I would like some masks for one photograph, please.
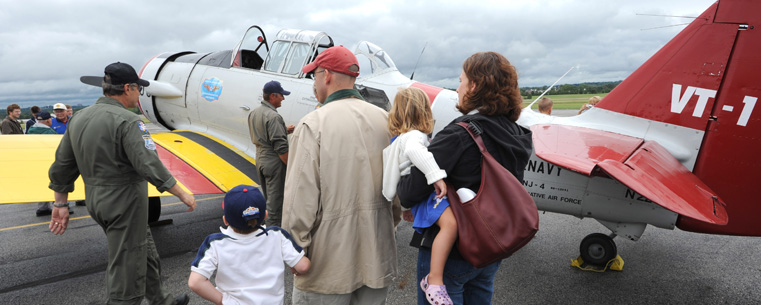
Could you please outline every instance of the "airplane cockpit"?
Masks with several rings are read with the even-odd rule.
[[[284,77],[313,79],[313,74],[300,71],[302,67],[315,60],[319,53],[335,45],[333,39],[324,32],[294,29],[284,29],[279,31],[274,42],[270,45],[262,29],[257,26],[253,26],[248,29],[241,41],[231,53],[236,55],[231,60],[231,67],[258,70],[265,73],[273,73]],[[360,41],[353,50],[360,64],[360,78],[387,71],[396,71],[396,66],[386,52],[375,44],[365,41]],[[383,90],[360,85],[356,87],[369,102],[387,110],[390,108],[389,98]]]
[[[278,32],[277,37],[265,59],[262,71],[268,72],[279,73],[285,76],[290,76],[300,78],[305,76],[301,69],[305,65],[314,60],[319,53],[334,45],[332,38],[323,32],[292,29],[285,29]]]
[[[397,69],[394,63],[385,51],[377,45],[367,41],[360,41],[354,51],[360,65],[360,77],[391,69],[395,70]]]

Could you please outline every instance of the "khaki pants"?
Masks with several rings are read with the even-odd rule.
[[[388,287],[376,289],[364,286],[348,294],[322,294],[304,291],[300,290],[294,286],[292,296],[292,304],[295,305],[385,305]]]
[[[174,300],[170,294],[164,291],[160,277],[160,262],[158,253],[154,244],[148,222],[148,199],[146,182],[117,186],[86,186],[87,208],[91,216],[102,228],[107,236],[108,246],[108,264],[106,272],[107,280],[108,304],[140,304],[143,298],[147,298],[150,304],[172,304]]]

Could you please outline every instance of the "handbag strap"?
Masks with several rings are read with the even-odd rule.
[[[478,146],[481,153],[485,155],[489,154],[485,147],[484,143],[480,135],[481,134],[474,133],[472,129],[471,124],[463,122],[460,122],[456,124],[464,128],[471,136]]]

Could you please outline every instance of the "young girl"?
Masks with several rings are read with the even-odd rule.
[[[431,264],[429,273],[420,283],[428,301],[432,304],[453,304],[446,291],[443,281],[443,272],[446,260],[457,237],[457,223],[445,196],[447,192],[446,185],[443,180],[446,176],[446,172],[438,167],[433,156],[426,148],[430,144],[427,134],[432,132],[434,124],[429,99],[421,89],[411,87],[399,90],[395,97],[393,105],[389,115],[388,127],[393,137],[392,142],[383,152],[384,171],[383,184],[383,194],[390,201],[394,199],[398,182],[401,176],[409,174],[412,166],[417,167],[425,176],[429,185],[433,184],[435,191],[427,200],[412,207],[411,214],[414,215],[413,228],[419,232],[435,223],[440,227],[440,231],[434,240],[432,245]],[[412,222],[409,211],[404,211],[404,219]]]

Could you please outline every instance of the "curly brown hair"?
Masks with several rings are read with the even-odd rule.
[[[501,54],[494,52],[481,52],[471,55],[463,64],[463,71],[470,83],[474,84],[474,88],[465,94],[457,109],[465,115],[476,108],[481,114],[490,115],[505,115],[512,121],[516,121],[521,114],[522,97],[519,90],[517,73],[515,67]]]

